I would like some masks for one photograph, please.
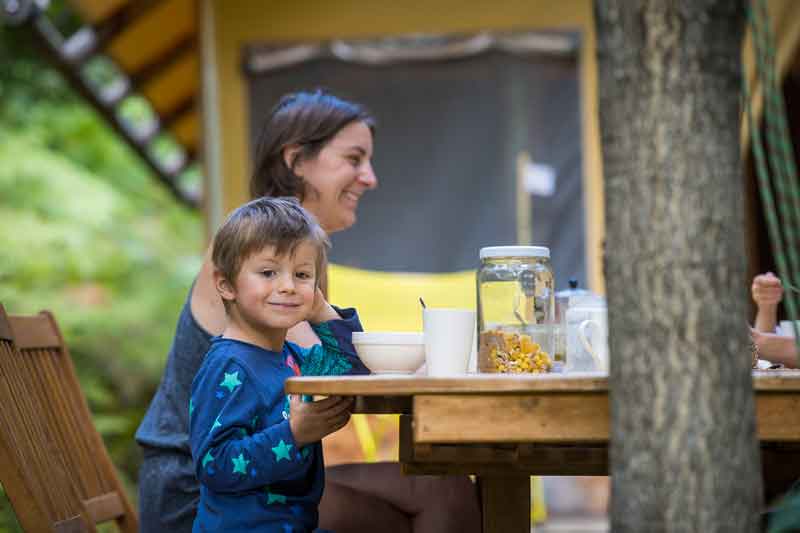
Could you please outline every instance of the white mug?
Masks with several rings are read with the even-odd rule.
[[[586,352],[591,355],[595,363],[597,370],[607,372],[608,368],[608,360],[607,325],[596,319],[588,319],[581,322],[578,328],[578,337]],[[586,330],[591,327],[594,332],[587,335]]]
[[[428,307],[423,312],[423,326],[427,375],[432,376],[447,376],[458,375],[467,373],[474,339],[476,332],[475,320],[476,316],[475,311],[463,309],[452,309],[432,308]]]

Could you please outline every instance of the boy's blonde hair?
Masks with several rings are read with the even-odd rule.
[[[262,197],[244,204],[230,214],[215,235],[212,252],[212,261],[215,266],[229,282],[234,283],[244,261],[253,254],[259,252],[268,246],[273,246],[277,255],[292,254],[301,242],[310,242],[317,250],[315,282],[318,287],[330,243],[326,234],[311,214],[301,206],[296,198],[284,198]]]

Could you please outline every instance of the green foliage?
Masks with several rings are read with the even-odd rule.
[[[0,486],[0,532],[5,533],[24,533],[16,518],[4,492],[2,486]]]
[[[23,33],[0,26],[0,265],[0,300],[10,314],[33,313],[45,308],[53,311],[61,326],[98,427],[114,459],[132,490],[140,454],[132,437],[160,379],[179,311],[201,262],[203,228],[200,214],[180,206],[140,160],[31,48]],[[10,519],[0,506],[0,531],[14,530]]]

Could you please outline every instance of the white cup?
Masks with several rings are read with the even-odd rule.
[[[426,365],[428,376],[449,376],[461,374],[466,374],[476,330],[476,312],[464,309],[426,308],[423,312],[423,323]]]

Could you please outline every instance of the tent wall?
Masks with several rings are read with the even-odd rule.
[[[216,209],[209,210],[209,230],[216,228],[223,214],[247,199],[247,183],[251,159],[248,136],[251,129],[246,78],[242,70],[243,46],[253,43],[319,41],[339,38],[354,39],[417,33],[469,33],[484,30],[576,30],[582,34],[579,65],[585,206],[587,277],[590,288],[603,292],[601,246],[603,235],[603,206],[597,111],[595,42],[591,0],[509,0],[505,1],[415,0],[396,2],[389,0],[310,0],[294,3],[271,1],[228,0],[224,2],[200,1],[201,21],[205,68],[216,72],[215,82],[204,82],[204,91],[213,96],[204,98],[205,154],[218,157],[215,164],[207,169],[211,183],[209,189],[218,189],[220,196]]]

